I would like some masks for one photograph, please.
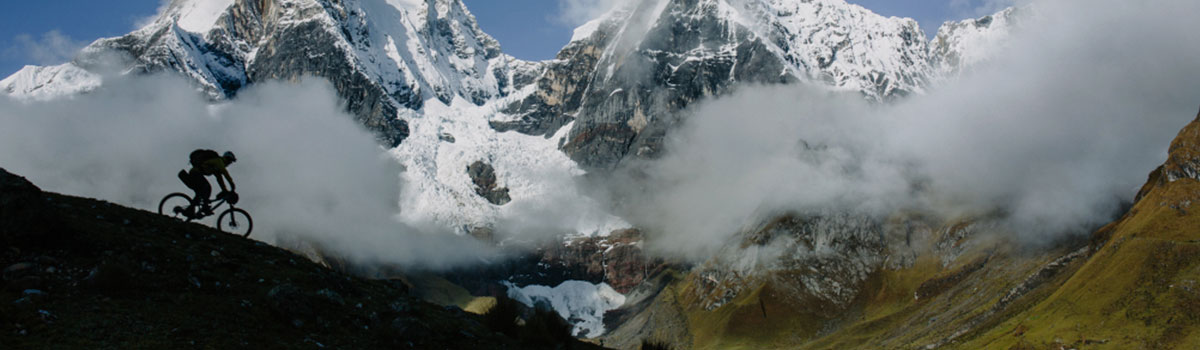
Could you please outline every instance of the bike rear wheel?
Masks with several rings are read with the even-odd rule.
[[[185,194],[181,193],[171,193],[163,198],[160,202],[158,208],[158,214],[185,221],[190,221],[194,218],[186,211],[192,205],[192,198]]]
[[[253,228],[253,221],[249,214],[244,210],[237,208],[233,208],[222,212],[218,218],[217,226],[220,231],[245,237],[249,236]]]

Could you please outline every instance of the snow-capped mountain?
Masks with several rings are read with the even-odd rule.
[[[447,104],[458,95],[478,105],[511,93],[536,70],[537,64],[523,62],[501,53],[498,43],[480,29],[461,1],[338,1],[292,0],[270,1],[227,0],[207,1],[178,0],[171,2],[154,22],[123,37],[98,40],[86,48],[74,64],[89,69],[114,52],[128,56],[128,69],[135,72],[175,71],[191,78],[215,99],[233,97],[241,87],[260,81],[315,76],[330,80],[361,122],[389,144],[398,145],[408,134],[406,122],[398,117],[401,110],[420,110],[432,98]]]
[[[511,218],[533,215],[569,218],[537,227],[507,227],[522,230],[544,230],[604,235],[629,225],[575,190],[572,179],[588,170],[612,168],[628,157],[654,157],[661,149],[661,139],[685,116],[678,113],[698,99],[727,93],[741,84],[805,83],[861,93],[866,99],[885,101],[925,91],[933,80],[976,62],[1001,43],[1015,12],[944,25],[932,42],[925,40],[915,20],[882,16],[840,0],[662,0],[630,2],[580,27],[554,61],[526,62],[504,54],[496,41],[481,30],[461,0],[173,0],[154,21],[126,36],[96,40],[72,62],[57,67],[28,67],[0,83],[2,89],[11,96],[46,99],[97,89],[115,60],[120,73],[176,72],[192,80],[215,101],[236,97],[240,89],[255,82],[315,76],[329,80],[347,104],[347,110],[389,147],[406,169],[401,216],[406,220],[446,227],[462,233],[491,231],[498,225],[522,225]]]
[[[553,60],[529,63],[504,54],[496,41],[481,30],[461,0],[173,0],[154,21],[126,36],[96,40],[72,62],[53,67],[29,67],[0,82],[0,91],[19,98],[50,99],[101,89],[105,75],[174,72],[190,79],[215,102],[235,98],[241,89],[257,82],[317,77],[329,80],[356,119],[377,136],[405,168],[400,217],[406,221],[449,228],[460,233],[491,237],[493,231],[548,231],[581,235],[605,235],[630,225],[607,211],[605,205],[580,193],[573,179],[591,170],[612,169],[629,157],[654,158],[662,149],[661,140],[684,118],[683,109],[702,98],[726,94],[742,84],[808,84],[861,93],[866,99],[883,102],[925,92],[933,82],[986,58],[1002,43],[1018,12],[1008,11],[981,19],[945,24],[933,42],[925,39],[915,20],[882,16],[840,0],[659,0],[630,2],[576,29],[573,38]],[[531,224],[518,218],[543,217],[548,222]],[[871,266],[879,265],[877,253],[870,253]]]
[[[979,19],[945,25],[933,43],[926,41],[914,19],[881,16],[841,0],[796,1],[792,0],[657,0],[636,2],[613,11],[577,29],[573,40],[547,67],[537,82],[538,92],[505,110],[516,118],[496,124],[498,130],[514,130],[535,135],[550,135],[571,120],[575,120],[563,150],[587,169],[612,169],[629,155],[653,158],[661,149],[662,138],[682,116],[676,114],[691,103],[706,96],[721,95],[744,83],[770,84],[799,82],[848,91],[858,91],[870,100],[885,101],[924,91],[932,81],[986,56],[1001,40],[1012,11]]]

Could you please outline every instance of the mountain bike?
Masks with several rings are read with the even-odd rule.
[[[158,207],[158,214],[164,215],[188,222],[205,218],[212,215],[223,205],[229,206],[217,217],[217,227],[220,231],[245,237],[249,236],[253,228],[253,221],[248,212],[234,206],[238,201],[237,193],[230,192],[224,192],[218,195],[216,199],[206,206],[194,203],[192,198],[186,194],[177,192],[169,194],[162,199]]]

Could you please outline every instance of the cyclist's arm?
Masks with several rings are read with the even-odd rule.
[[[219,186],[223,192],[227,191],[227,187],[226,187],[224,178],[222,177],[228,177],[227,172],[223,171],[215,176]]]
[[[215,177],[222,191],[235,191],[236,185],[227,170],[223,161],[219,159],[213,159],[209,161],[210,168],[214,169]],[[229,181],[229,186],[225,186],[225,181]]]
[[[236,185],[227,170],[222,170],[222,174],[229,183],[230,186],[229,191],[232,192],[236,192]]]

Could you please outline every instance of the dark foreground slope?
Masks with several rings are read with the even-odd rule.
[[[409,296],[404,282],[368,280],[342,274],[275,247],[223,233],[201,225],[183,223],[151,213],[94,200],[43,192],[26,180],[0,169],[0,268],[4,269],[0,293],[0,349],[68,348],[225,348],[332,348],[507,349],[546,348],[589,348],[588,344],[532,344],[504,336],[487,328],[478,316],[421,302]]]

